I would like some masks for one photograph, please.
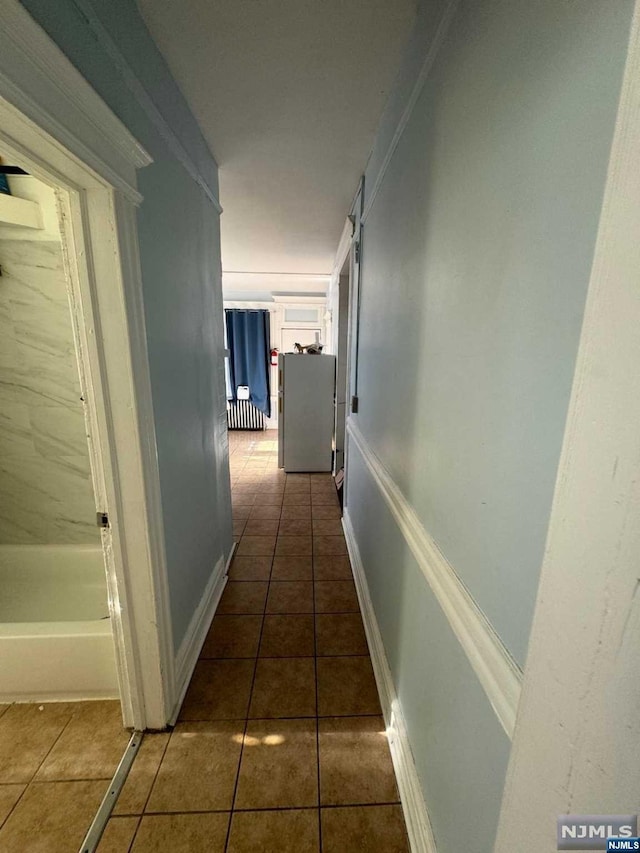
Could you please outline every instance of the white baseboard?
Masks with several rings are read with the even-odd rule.
[[[436,853],[436,847],[427,809],[412,753],[401,707],[396,692],[376,617],[374,611],[360,554],[348,513],[344,512],[343,525],[368,644],[386,726],[392,758],[412,853]]]
[[[193,616],[188,629],[177,653],[175,661],[175,675],[176,695],[174,707],[168,724],[173,725],[177,718],[200,653],[223,591],[226,586],[228,571],[236,546],[235,542],[225,564],[224,556],[220,557],[202,596],[200,603]]]

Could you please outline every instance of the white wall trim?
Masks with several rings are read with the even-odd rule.
[[[169,722],[173,726],[178,715],[202,648],[227,581],[228,570],[236,548],[235,542],[226,563],[222,554],[219,559],[206,586],[199,604],[193,615],[175,658],[176,685],[175,702]]]
[[[386,726],[388,739],[412,853],[437,853],[427,808],[412,753],[403,713],[395,688],[369,592],[364,568],[351,522],[347,511],[342,520],[368,644]]]
[[[418,564],[445,614],[453,631],[464,650],[502,726],[509,737],[513,736],[522,680],[522,673],[497,634],[433,539],[424,528],[416,513],[373,450],[352,418],[347,419],[347,433],[355,445],[386,502]]]
[[[118,46],[102,23],[93,6],[88,0],[73,0],[95,35],[99,43],[110,57],[127,87],[169,148],[193,180],[199,185],[211,202],[218,213],[223,213],[216,189],[209,184],[180,140],[163,116],[151,97],[123,55]],[[214,163],[214,157],[210,155]]]
[[[364,225],[378,194],[394,154],[430,73],[436,58],[443,43],[457,8],[459,0],[450,0],[442,15],[440,22],[433,36],[420,71],[384,157],[369,194],[365,194],[365,203],[360,222]]]
[[[151,157],[81,75],[57,46],[17,0],[0,0],[0,15],[2,19],[2,49],[0,53],[0,94],[37,125],[61,143],[81,161],[136,203],[143,200],[136,188],[135,170],[152,162]]]

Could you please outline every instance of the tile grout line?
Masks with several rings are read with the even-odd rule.
[[[226,853],[229,844],[233,819],[234,810],[239,782],[245,743],[250,717],[251,705],[256,678],[263,632],[272,573],[273,569],[273,556],[272,554],[271,564],[264,603],[253,672],[252,680],[247,703],[243,734],[234,787],[224,848]]]

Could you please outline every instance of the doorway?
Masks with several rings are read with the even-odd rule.
[[[95,539],[81,545],[92,551],[93,570],[106,588],[108,619],[78,619],[77,623],[102,622],[100,629],[86,643],[102,643],[102,676],[111,678],[111,686],[99,688],[93,696],[120,695],[123,725],[138,729],[165,727],[176,703],[175,658],[169,615],[163,528],[134,209],[142,200],[135,186],[135,172],[151,159],[62,54],[20,9],[7,25],[6,48],[0,60],[0,77],[11,100],[0,96],[0,150],[7,163],[20,168],[55,194],[61,244],[61,268],[67,291],[71,333],[70,349],[74,354],[80,410],[70,416],[88,440],[85,500],[93,499],[92,518],[83,503],[83,524]],[[54,432],[59,445],[64,428],[53,430],[53,416],[38,427],[41,434]],[[53,360],[41,352],[41,381],[53,367]],[[52,375],[42,388],[58,388],[62,380]],[[22,47],[38,45],[38,63]],[[23,209],[39,215],[24,198]],[[70,635],[67,649],[76,648]],[[48,698],[61,698],[53,690]]]

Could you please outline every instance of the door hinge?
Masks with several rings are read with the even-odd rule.
[[[361,259],[361,245],[359,240],[355,244],[355,261],[358,265],[359,264]]]
[[[352,396],[351,406],[351,410],[354,414],[358,413],[359,400],[358,396]]]
[[[96,522],[98,527],[103,528],[109,528],[110,524],[108,514],[105,512],[97,512],[96,517]]]

